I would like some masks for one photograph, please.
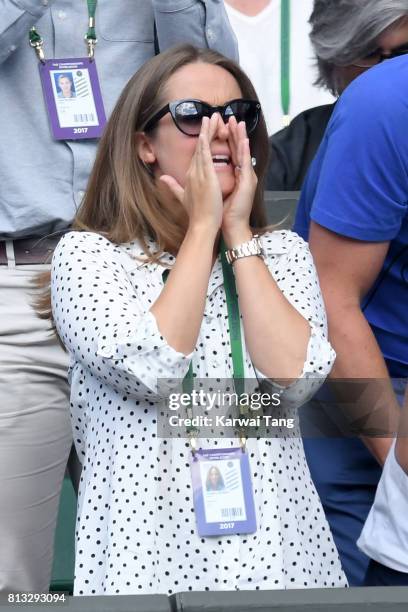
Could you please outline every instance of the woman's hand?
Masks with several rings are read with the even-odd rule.
[[[189,216],[189,228],[194,229],[198,228],[207,230],[215,236],[220,228],[222,222],[223,202],[220,186],[213,163],[210,146],[217,130],[217,125],[220,118],[218,114],[213,114],[211,118],[203,117],[202,125],[196,148],[187,175],[184,189],[174,178],[168,175],[163,175],[159,178],[169,189],[174,197],[184,206]]]
[[[171,192],[173,197],[187,210],[189,217],[189,226],[168,279],[160,295],[150,310],[155,317],[161,334],[172,348],[188,357],[194,351],[201,327],[214,254],[214,246],[222,221],[223,202],[221,190],[214,166],[210,149],[210,144],[217,130],[219,115],[215,114],[209,119],[204,117],[202,127],[186,178],[184,190],[172,176],[160,176],[161,183]]]
[[[236,182],[234,190],[224,202],[224,206],[222,224],[222,233],[227,244],[230,248],[246,240],[250,239],[252,234],[250,229],[249,222],[251,212],[257,184],[257,177],[253,169],[249,143],[246,131],[246,127],[243,121],[238,124],[235,117],[231,117],[228,123],[229,131],[229,138],[228,140],[236,175]]]

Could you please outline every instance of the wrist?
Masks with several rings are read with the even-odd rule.
[[[224,228],[222,230],[224,240],[227,247],[231,249],[247,241],[252,239],[253,233],[251,229],[247,223],[246,225],[240,226],[233,228],[228,229]]]
[[[188,236],[195,240],[206,240],[204,241],[213,245],[219,232],[219,228],[215,227],[213,224],[201,223],[195,223],[189,225],[187,231],[186,236]]]

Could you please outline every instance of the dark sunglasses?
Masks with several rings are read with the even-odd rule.
[[[380,48],[376,49],[365,57],[360,59],[351,65],[354,66],[364,68],[369,68],[380,63],[385,60],[390,59],[404,55],[408,53],[408,43],[405,44],[393,49],[386,53]]]
[[[234,99],[221,106],[212,106],[199,100],[189,99],[184,99],[168,103],[149,120],[145,126],[144,131],[148,131],[154,128],[158,121],[169,112],[176,126],[183,134],[194,137],[199,135],[203,117],[210,117],[216,112],[220,113],[224,123],[228,123],[230,117],[234,116],[238,122],[245,121],[247,134],[253,132],[257,125],[260,117],[261,107],[258,101],[242,99]]]

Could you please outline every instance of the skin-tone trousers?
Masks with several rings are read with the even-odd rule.
[[[9,258],[9,265],[0,265],[0,593],[29,591],[34,592],[48,592],[53,558],[54,537],[61,487],[72,441],[72,435],[69,414],[69,387],[67,381],[68,357],[50,331],[50,322],[39,319],[32,307],[34,292],[32,282],[38,273],[47,269],[47,265],[14,266],[14,261]]]

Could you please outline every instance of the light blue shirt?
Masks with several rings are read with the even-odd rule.
[[[70,223],[83,197],[96,150],[97,140],[56,141],[52,138],[39,75],[38,60],[28,41],[28,31],[34,24],[44,41],[44,51],[47,59],[85,57],[87,53],[84,37],[87,27],[88,16],[86,0],[4,0],[0,1],[0,239],[20,238],[32,235],[41,236],[66,228]],[[190,42],[200,47],[211,47],[234,59],[238,59],[236,40],[229,25],[222,0],[99,0],[96,15],[96,31],[98,40],[95,56],[106,113],[108,117],[122,89],[129,79],[145,61],[154,55],[154,20],[161,51],[181,42]]]

